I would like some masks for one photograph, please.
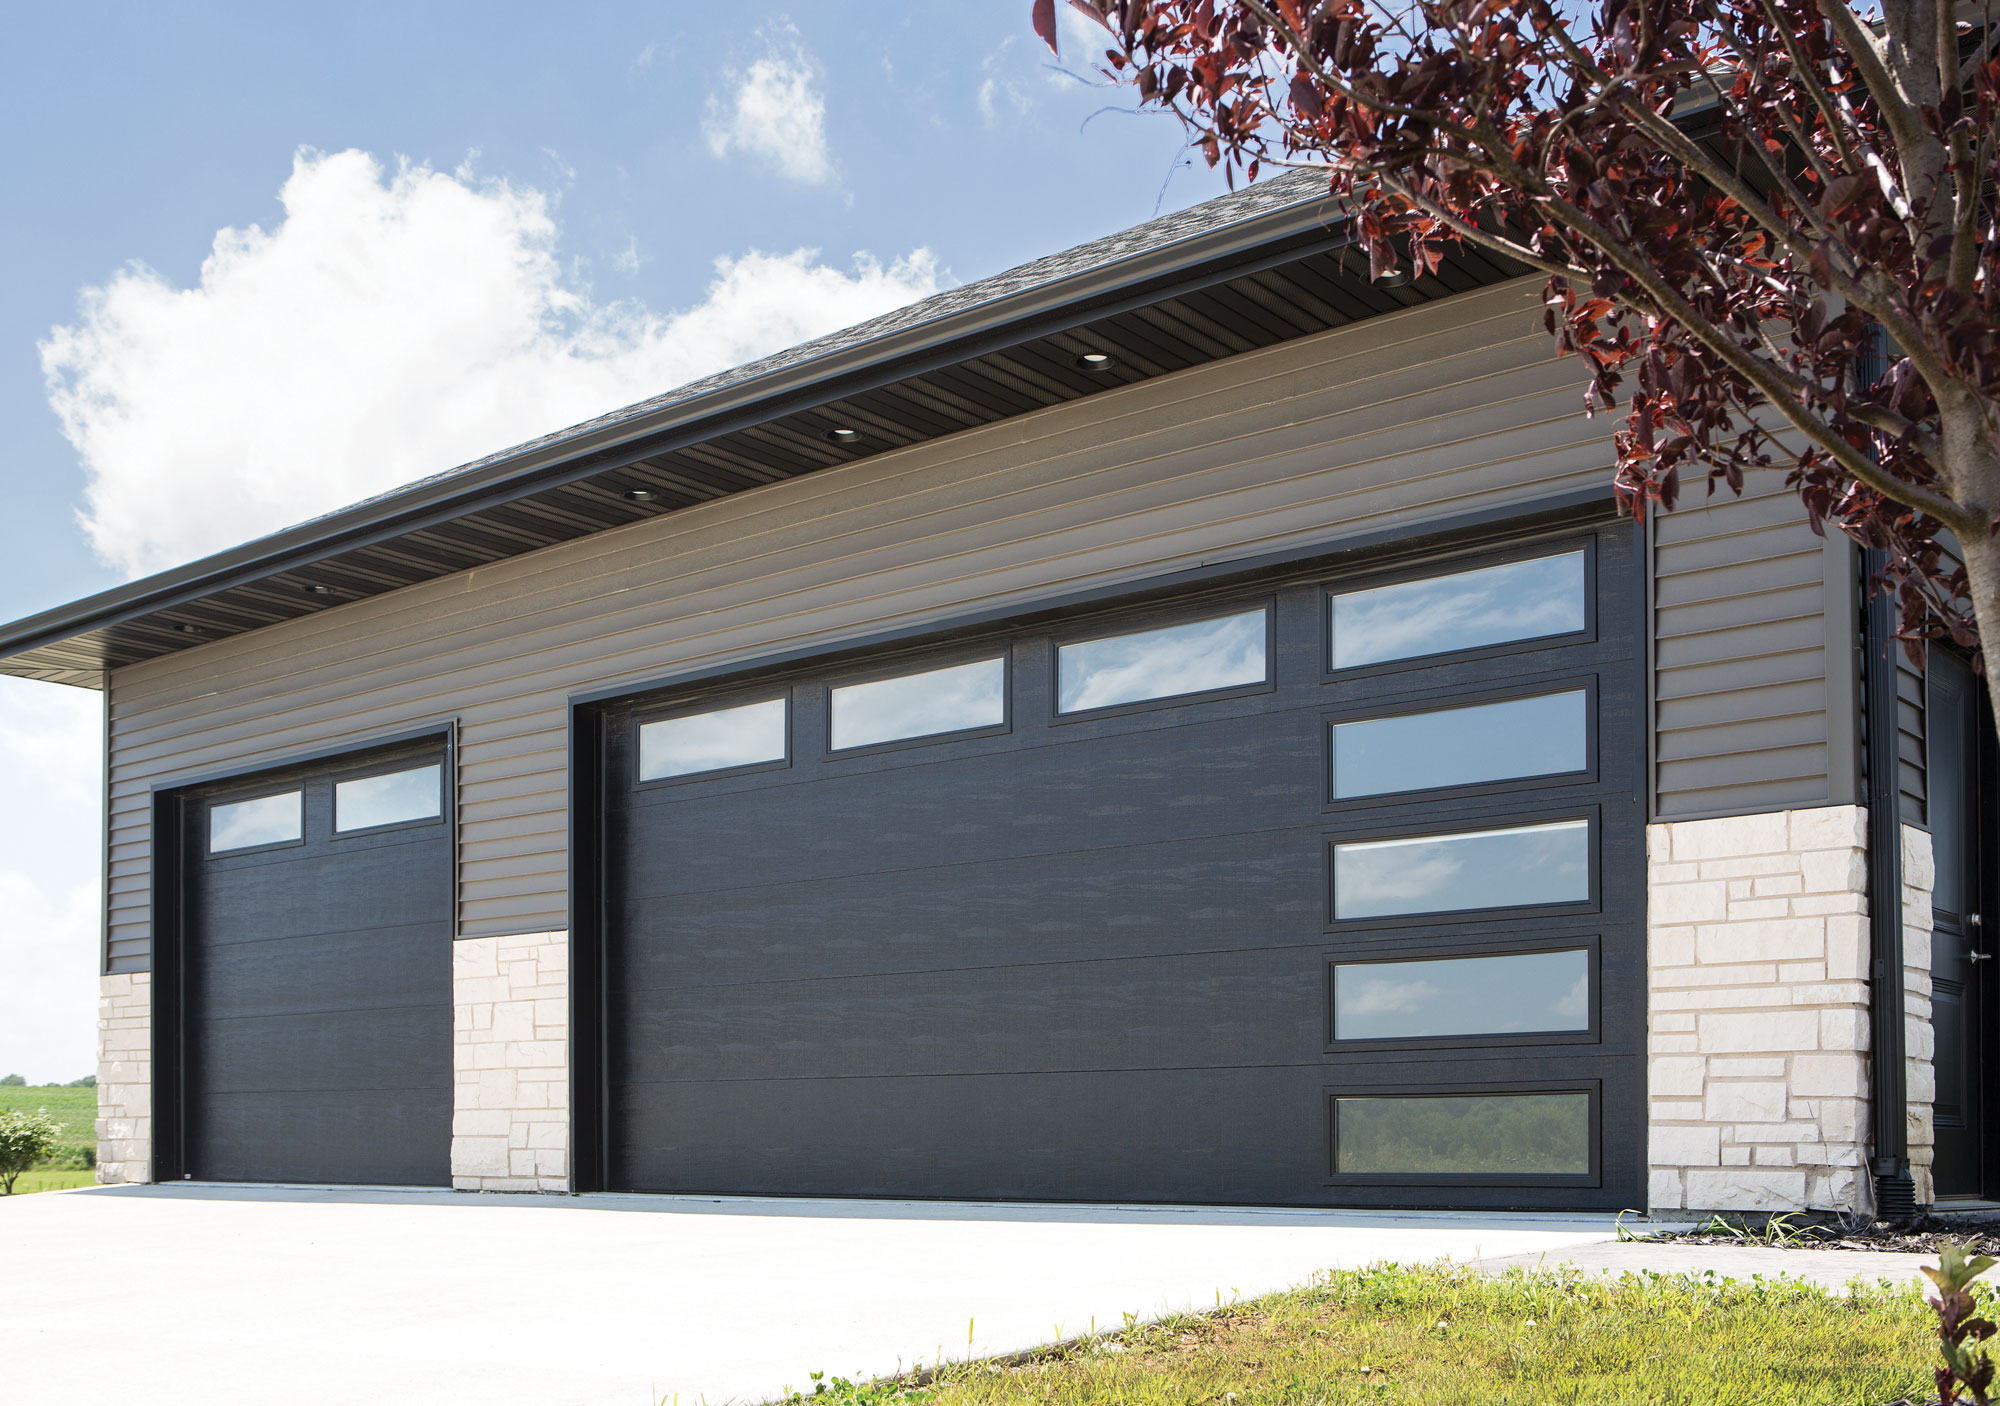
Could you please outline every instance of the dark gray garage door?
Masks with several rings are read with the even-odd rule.
[[[614,708],[605,722],[604,1166],[609,1186],[657,1191],[1308,1204],[1627,1206],[1643,1193],[1643,813],[1637,574],[1628,528],[1338,575],[1298,571],[1224,589],[991,631]]]
[[[447,1185],[452,1107],[451,850],[445,756],[428,748],[226,785],[188,797],[182,806],[186,904],[183,922],[183,1171],[196,1180]]]

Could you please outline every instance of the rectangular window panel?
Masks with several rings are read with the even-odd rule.
[[[1332,668],[1341,669],[1581,631],[1586,626],[1586,555],[1580,551],[1333,595],[1330,615]]]
[[[1340,799],[1581,771],[1588,767],[1588,693],[1581,690],[1540,697],[1340,723],[1332,726],[1333,796]]]
[[[1525,1176],[1588,1175],[1591,1169],[1590,1098],[1582,1092],[1340,1097],[1334,1100],[1336,1172],[1345,1174]]]
[[[1072,712],[1259,683],[1267,679],[1266,610],[1260,609],[1230,616],[1064,645],[1058,650],[1058,711]]]
[[[1394,962],[1343,963],[1334,967],[1334,1035],[1336,1040],[1383,1040],[1470,1035],[1588,1031],[1591,1009],[1589,951],[1578,950]]]
[[[348,831],[442,817],[441,764],[431,765],[337,783],[335,789],[335,830]]]
[[[1490,830],[1334,845],[1334,917],[1347,919],[1583,901],[1589,897],[1589,822],[1577,820]]]
[[[783,697],[756,703],[645,723],[639,729],[640,752],[639,775],[642,782],[783,760],[787,754],[787,702]]]
[[[252,800],[213,806],[210,810],[210,853],[297,841],[302,838],[302,792],[296,790]]]
[[[838,750],[910,738],[996,726],[1006,721],[1006,663],[1003,656],[971,663],[832,689],[831,748]]]

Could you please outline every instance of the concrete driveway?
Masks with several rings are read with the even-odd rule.
[[[421,1192],[200,1186],[98,1188],[0,1201],[0,1351],[11,1400],[103,1395],[160,1406],[282,1400],[288,1406],[366,1402],[480,1406],[652,1406],[661,1401],[761,1401],[808,1384],[811,1370],[860,1378],[946,1357],[1014,1351],[1073,1334],[1298,1284],[1323,1268],[1553,1252],[1614,1238],[1611,1217],[1175,1209],[627,1197],[503,1197]]]

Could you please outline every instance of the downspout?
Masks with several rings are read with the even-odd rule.
[[[1865,706],[1863,747],[1868,823],[1868,892],[1870,917],[1872,1058],[1871,1062],[1872,1170],[1877,1218],[1891,1221],[1914,1217],[1917,1209],[1908,1153],[1902,883],[1901,801],[1898,768],[1897,624],[1892,596],[1876,584],[1888,561],[1885,553],[1870,549],[1861,554],[1863,603],[1862,662]]]

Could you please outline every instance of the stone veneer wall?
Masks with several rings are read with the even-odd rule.
[[[95,1176],[99,1183],[143,1183],[151,1180],[152,1132],[152,1039],[151,1030],[152,974],[138,973],[101,976],[98,1024],[97,1115],[98,1162]]]
[[[452,1183],[455,1189],[499,1191],[567,1191],[569,1184],[568,942],[565,932],[459,940],[453,947],[455,1105],[451,1157]]]
[[[1866,898],[1866,812],[1858,806],[1838,806],[1759,815],[1655,824],[1649,827],[1649,962],[1650,1208],[1654,1210],[1867,1210],[1873,1201],[1867,1166],[1869,944]]]
[[[1933,853],[1930,833],[1905,824],[1902,830],[1907,1130],[1908,1149],[1917,1202],[1928,1203],[1934,1199],[1932,1176],[1934,1138],[1932,1116],[1935,1098],[1934,1037],[1931,1021],[1931,946],[1933,927],[1931,896],[1934,885]]]

